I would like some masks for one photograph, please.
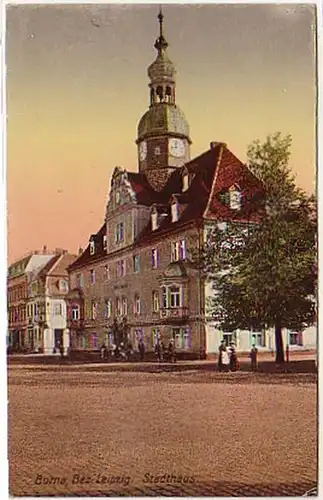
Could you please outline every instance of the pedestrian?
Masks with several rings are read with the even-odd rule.
[[[160,346],[159,339],[157,339],[155,346],[155,354],[159,362],[160,362],[161,358]]]
[[[101,359],[104,360],[106,352],[106,347],[104,342],[101,346],[100,350],[101,354]]]
[[[257,371],[257,354],[258,350],[255,345],[256,344],[253,344],[250,352],[251,364],[251,370],[253,371]]]
[[[222,371],[227,372],[231,371],[230,370],[230,358],[228,350],[225,344],[224,347],[222,350]]]
[[[139,357],[141,362],[145,361],[144,360],[145,352],[145,348],[144,343],[142,339],[140,339],[138,345]]]
[[[229,363],[230,371],[232,371],[233,372],[237,370],[238,365],[238,361],[237,356],[235,344],[236,343],[232,342],[230,344],[229,351],[230,365]]]
[[[223,360],[222,362],[223,355],[223,351],[226,350],[226,345],[224,340],[222,340],[220,346],[219,345],[218,363],[218,368],[219,372],[223,371]]]
[[[165,347],[163,340],[160,344],[160,360],[162,363],[165,359],[166,350]]]
[[[170,340],[168,347],[168,361],[170,362],[174,362],[174,348],[172,340]]]

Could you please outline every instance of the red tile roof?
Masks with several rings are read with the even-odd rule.
[[[164,207],[168,215],[162,218],[157,230],[152,231],[150,222],[137,238],[135,244],[141,244],[168,231],[176,230],[187,223],[206,219],[218,220],[251,221],[259,220],[262,212],[258,201],[263,199],[263,191],[262,184],[240,160],[222,143],[215,143],[210,149],[189,162],[181,169],[176,169],[171,175],[163,190],[157,192],[151,187],[144,173],[128,172],[128,179],[136,196],[138,205],[151,206],[155,204],[160,207]],[[106,254],[103,250],[103,236],[105,230],[105,223],[94,237],[97,249],[94,255],[90,255],[89,246],[79,258],[71,265],[70,269],[95,261]],[[241,210],[233,210],[221,200],[221,193],[227,192],[232,185],[237,185],[241,193]],[[179,219],[176,223],[171,222],[170,203],[172,195],[176,196],[179,206]],[[182,176],[185,171],[189,174],[190,182],[187,191],[182,192]]]

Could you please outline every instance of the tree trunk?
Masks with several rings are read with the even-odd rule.
[[[276,354],[276,363],[284,363],[284,350],[282,336],[282,327],[280,322],[276,320],[275,329],[275,334]]]

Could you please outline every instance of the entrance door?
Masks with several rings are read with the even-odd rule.
[[[55,349],[58,350],[62,347],[63,347],[63,329],[56,329],[54,330],[55,342]]]

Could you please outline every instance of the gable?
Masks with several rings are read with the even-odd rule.
[[[129,182],[128,174],[126,170],[120,167],[116,167],[114,170],[111,181],[111,187],[107,207],[107,215],[112,212],[116,210],[121,206],[127,204],[136,204],[137,202],[136,194],[132,187],[130,180]]]
[[[211,195],[209,200],[208,207],[204,216],[208,218],[237,219],[247,217],[251,220],[259,214],[259,199],[263,194],[263,187],[261,183],[243,163],[232,153],[227,148],[223,148],[223,153],[218,168]],[[235,190],[241,192],[241,210],[232,210],[228,201],[228,195]]]

